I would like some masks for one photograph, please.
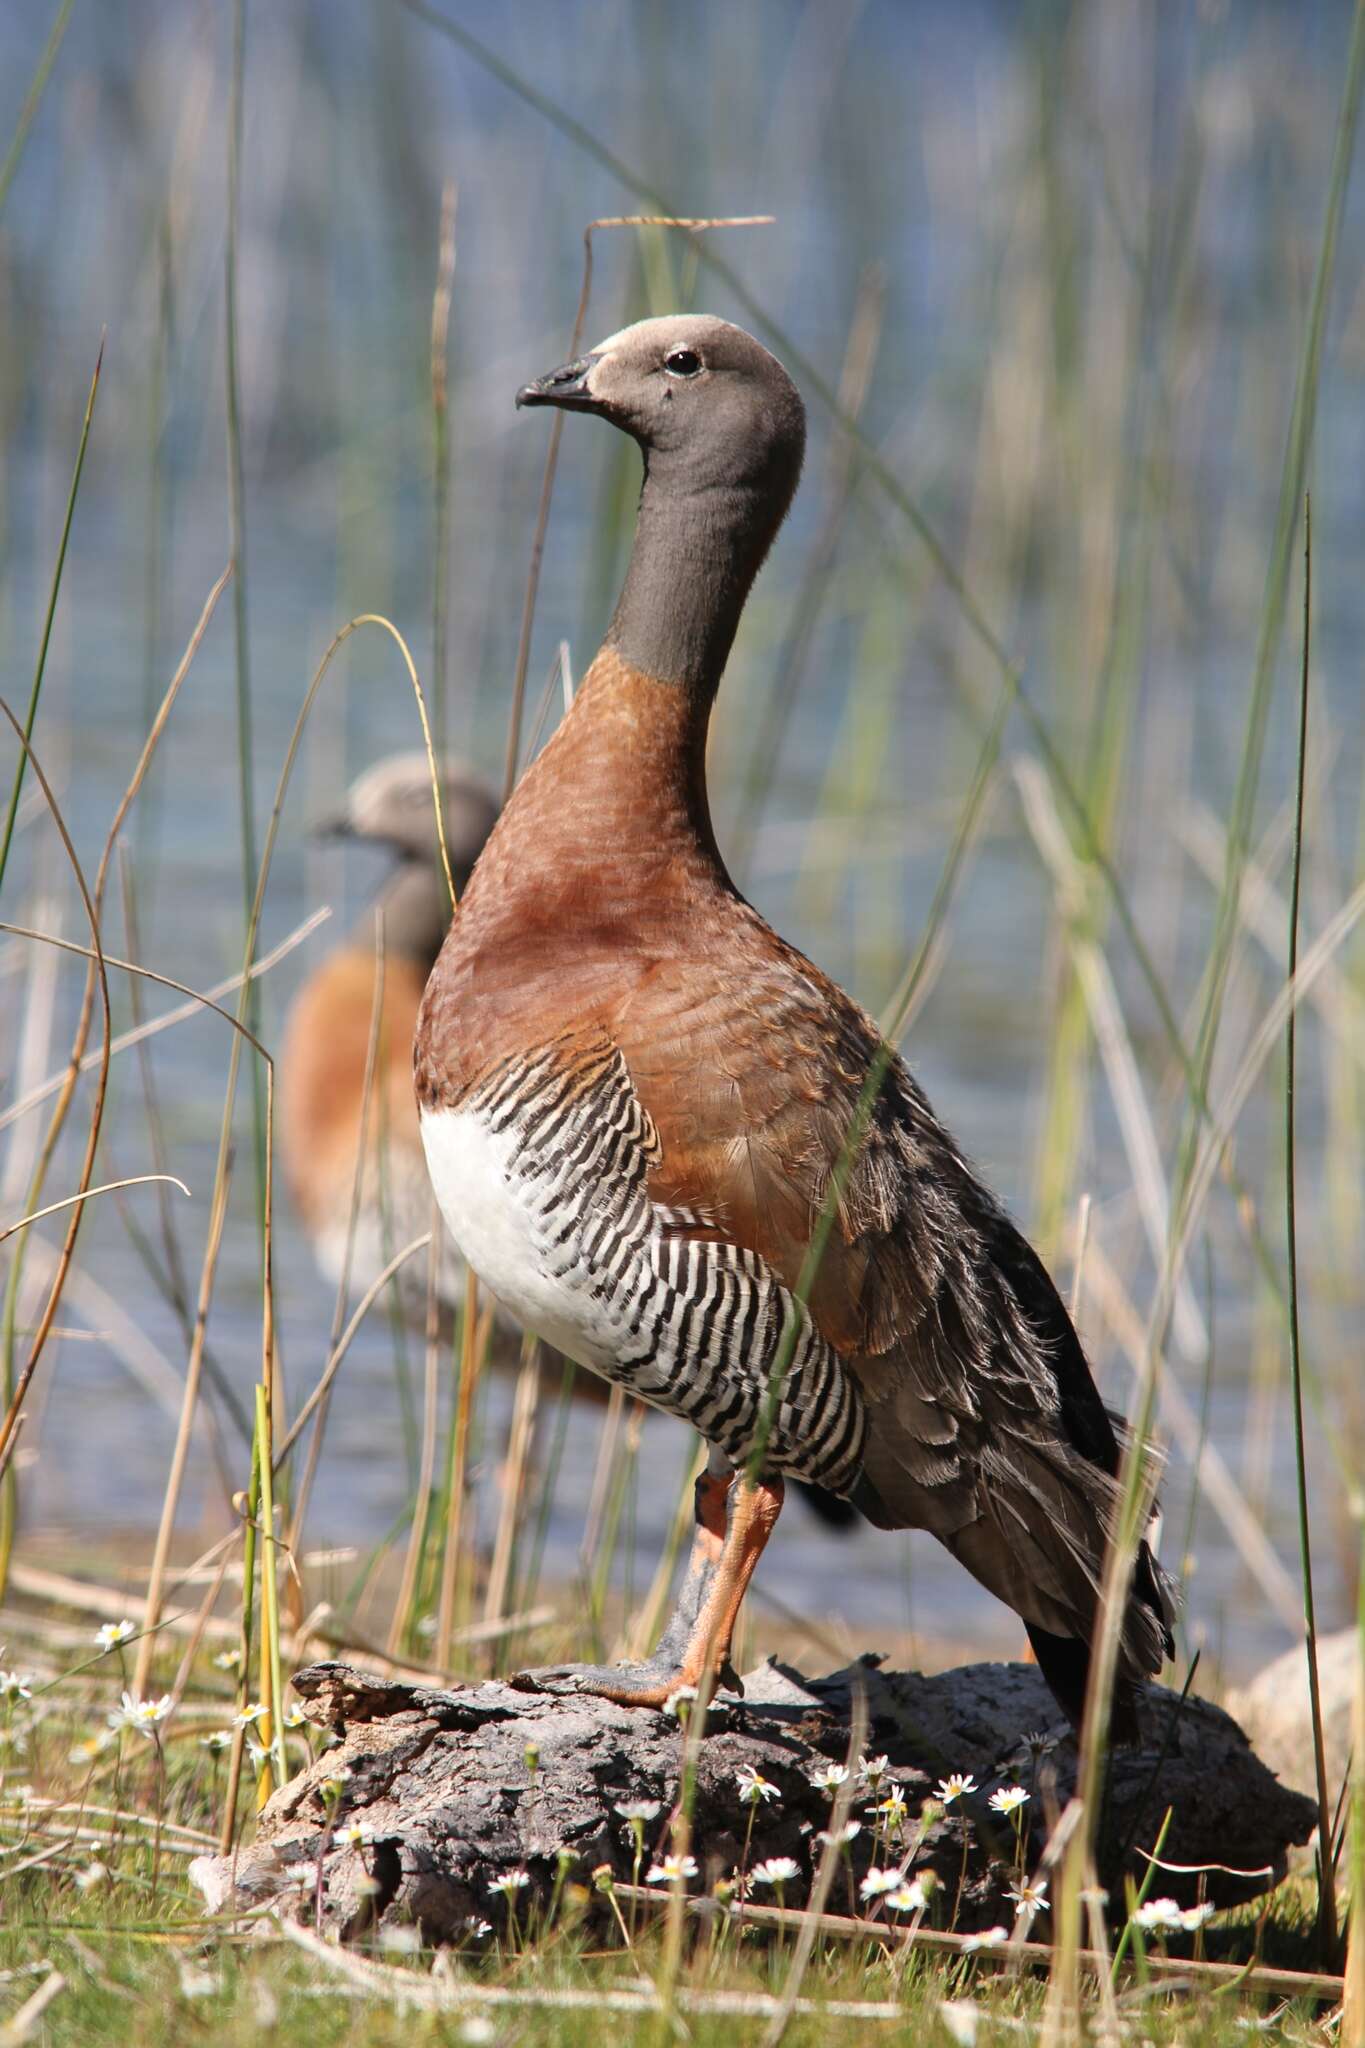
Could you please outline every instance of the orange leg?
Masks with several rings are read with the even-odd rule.
[[[516,1674],[510,1682],[530,1689],[601,1696],[620,1704],[659,1707],[683,1685],[700,1686],[708,1671],[729,1688],[738,1689],[739,1681],[730,1664],[730,1649],[735,1622],[752,1574],[780,1513],[784,1488],[780,1477],[752,1483],[734,1472],[717,1473],[709,1467],[696,1481],[694,1545],[676,1607],[651,1657],[643,1662],[608,1666],[567,1666]]]

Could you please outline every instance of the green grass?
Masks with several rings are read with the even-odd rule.
[[[210,1920],[188,1873],[190,1857],[216,1848],[229,1763],[200,1739],[226,1724],[237,1696],[232,1674],[201,1650],[158,1740],[107,1725],[131,1670],[135,1641],[99,1653],[87,1616],[24,1603],[15,1650],[51,1674],[2,1709],[0,1806],[0,2014],[11,2012],[56,1970],[64,1981],[43,2018],[44,2041],[126,2042],[132,2025],[147,2048],[196,2038],[245,2043],[290,2037],[361,2042],[499,2040],[589,2042],[605,2021],[626,2041],[661,2039],[657,2000],[671,1982],[689,2039],[763,2041],[790,1986],[799,1914],[788,1929],[689,1922],[674,1969],[664,1914],[637,1913],[629,1951],[586,1869],[572,1868],[554,1906],[513,1926],[492,1906],[493,1930],[440,1957],[422,1950],[413,1930],[393,1929],[338,1956],[303,1953],[272,1925]],[[979,2041],[1034,2039],[1046,1991],[1045,1974],[925,1950],[890,1952],[864,1940],[816,1939],[784,2040],[819,2042],[835,2025],[856,2029],[851,2038],[949,2041],[941,2005],[977,2008]],[[1245,2038],[1245,2021],[1275,2015],[1275,2039],[1309,2039],[1316,2008],[1305,1997],[1293,2022],[1283,1994],[1153,1984],[1140,1945],[1119,1979],[1120,2010],[1139,2018],[1144,2041],[1229,2043]],[[1200,1937],[1200,1953],[1215,1961],[1297,1970],[1313,1968],[1313,1885],[1295,1876],[1268,1901],[1217,1917]],[[634,1993],[654,2002],[645,2010],[577,2009],[572,2001]],[[286,1735],[295,1769],[316,1747],[307,1727]],[[839,2001],[878,2006],[878,2013],[843,2017],[819,2009]],[[1172,1954],[1188,1954],[1189,1938],[1176,1936]]]

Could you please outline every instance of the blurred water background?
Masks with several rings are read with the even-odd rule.
[[[309,676],[336,628],[358,611],[386,612],[409,638],[449,739],[498,779],[547,427],[512,410],[515,387],[567,353],[589,219],[639,211],[776,215],[776,225],[711,238],[770,327],[858,407],[866,441],[932,526],[1084,792],[1191,1044],[1249,720],[1285,453],[1323,222],[1350,20],[1347,5],[986,4],[986,0],[694,0],[516,0],[501,9],[379,0],[249,0],[237,276],[252,751],[258,830]],[[0,675],[12,706],[27,698],[90,374],[105,330],[103,373],[34,743],[91,868],[156,706],[229,546],[224,344],[227,123],[234,7],[177,0],[77,1],[0,212]],[[718,710],[710,759],[718,834],[760,909],[875,1010],[883,1009],[922,933],[1001,679],[950,578],[813,390],[806,485],[750,608]],[[929,1096],[1070,1286],[1081,1198],[1092,1200],[1081,1319],[1107,1397],[1125,1406],[1157,1275],[1114,1077],[1135,1076],[1166,1173],[1177,1158],[1188,1098],[1149,989],[1015,716],[907,1048]],[[23,1443],[21,1538],[59,1529],[91,1548],[155,1526],[186,1338],[158,1283],[154,1190],[94,1205]],[[1298,1579],[1284,1317],[1247,1235],[1253,1217],[1283,1274],[1283,1064],[1276,1049],[1234,1130],[1238,1195],[1220,1178],[1204,1210],[1166,1360],[1246,1514]],[[1301,1025],[1298,1181],[1314,1508],[1323,1620],[1345,1621],[1354,1592],[1344,1474],[1361,1469],[1365,943],[1340,948]],[[1314,646],[1304,944],[1361,881],[1365,607],[1365,185],[1354,181],[1335,258],[1312,449]],[[235,971],[244,934],[232,598],[221,603],[126,831],[141,960],[200,989]],[[378,863],[310,844],[306,832],[361,766],[420,740],[410,689],[390,645],[358,635],[331,672],[304,746],[266,902],[263,949],[324,902],[338,915],[262,982],[262,1033],[275,1043],[290,990],[380,879]],[[866,1532],[840,1541],[793,1509],[759,1574],[764,1593],[870,1647],[892,1629],[1010,1652],[1018,1628],[933,1545]],[[572,423],[564,441],[529,672],[532,713],[562,637],[581,673],[603,629],[630,532],[637,457],[613,436]],[[1282,979],[1302,587],[1297,558],[1276,655],[1248,873],[1209,1091],[1219,1104]],[[401,1527],[414,1480],[387,1321],[370,1321],[341,1374],[308,1533],[366,1549]],[[1294,1597],[1251,1569],[1185,1449],[1170,1462],[1164,1553],[1188,1569],[1186,1640],[1240,1674],[1290,1641]],[[194,1191],[173,1213],[191,1278],[202,1255],[227,1059],[226,1027],[201,1015],[151,1041],[168,1164]],[[587,337],[684,304],[756,322],[686,237],[630,230],[599,235]],[[0,937],[0,1111],[63,1060],[79,999],[81,967]],[[433,452],[428,350],[443,186],[459,193],[450,344],[450,621],[445,674],[432,677]],[[259,1253],[248,1090],[209,1343],[245,1407],[259,1366]],[[616,1573],[638,1592],[652,1572],[689,1447],[675,1424],[651,1419],[641,1443]],[[29,784],[3,914],[81,940],[82,916],[54,830]],[[295,1399],[323,1363],[333,1300],[287,1213],[275,1249],[282,1355]],[[601,1423],[575,1413],[552,1506],[547,1577],[572,1578]],[[55,15],[36,3],[0,13],[0,153],[8,147]],[[98,1179],[150,1169],[145,1097],[129,1055],[117,1062]],[[19,1215],[43,1120],[31,1113],[0,1132],[0,1222]],[[510,1393],[491,1380],[480,1420],[479,1522],[488,1538]],[[182,1517],[190,1532],[224,1527],[224,1488],[201,1440]],[[1108,969],[1119,1049],[1097,1050],[1093,960]],[[81,1131],[59,1153],[52,1193],[74,1184]],[[246,1450],[225,1422],[233,1485],[246,1483]],[[440,17],[477,37],[504,72],[440,29]],[[115,886],[106,944],[130,949]]]

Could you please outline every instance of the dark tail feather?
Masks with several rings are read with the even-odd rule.
[[[1090,1661],[1090,1644],[1078,1636],[1059,1636],[1026,1621],[1025,1626],[1039,1669],[1058,1703],[1074,1728],[1078,1730],[1083,1716]],[[1162,1649],[1168,1658],[1175,1653],[1170,1623],[1174,1612],[1174,1584],[1154,1559],[1145,1540],[1139,1546],[1130,1598],[1129,1623],[1135,1610],[1146,1610],[1156,1623]],[[1123,1651],[1116,1679],[1110,1720],[1111,1738],[1115,1743],[1136,1744],[1142,1738],[1136,1707],[1142,1688],[1137,1679],[1122,1669]],[[1157,1659],[1144,1657],[1140,1669],[1152,1669]]]
[[[797,1489],[813,1513],[829,1528],[842,1531],[851,1528],[861,1519],[859,1509],[850,1501],[832,1493],[820,1486],[806,1481],[797,1481]]]
[[[1059,1636],[1030,1623],[1024,1625],[1041,1674],[1074,1729],[1078,1731],[1082,1720],[1090,1659],[1089,1645],[1079,1638]],[[1135,1744],[1141,1739],[1136,1709],[1138,1687],[1120,1675],[1116,1682],[1111,1715],[1111,1737],[1115,1743]]]

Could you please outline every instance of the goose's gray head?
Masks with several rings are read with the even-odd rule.
[[[439,855],[430,771],[426,754],[419,750],[383,759],[357,777],[348,790],[343,812],[324,829],[332,833],[387,846],[404,860],[433,867]],[[453,755],[440,764],[442,804],[451,863],[458,883],[470,872],[498,816],[498,800],[470,764]]]
[[[517,406],[550,406],[599,414],[640,443],[651,479],[681,494],[730,491],[762,497],[779,525],[799,479],[805,444],[805,411],[800,395],[782,365],[746,331],[711,315],[678,315],[644,320],[606,339],[585,354],[523,387],[517,394]]]

